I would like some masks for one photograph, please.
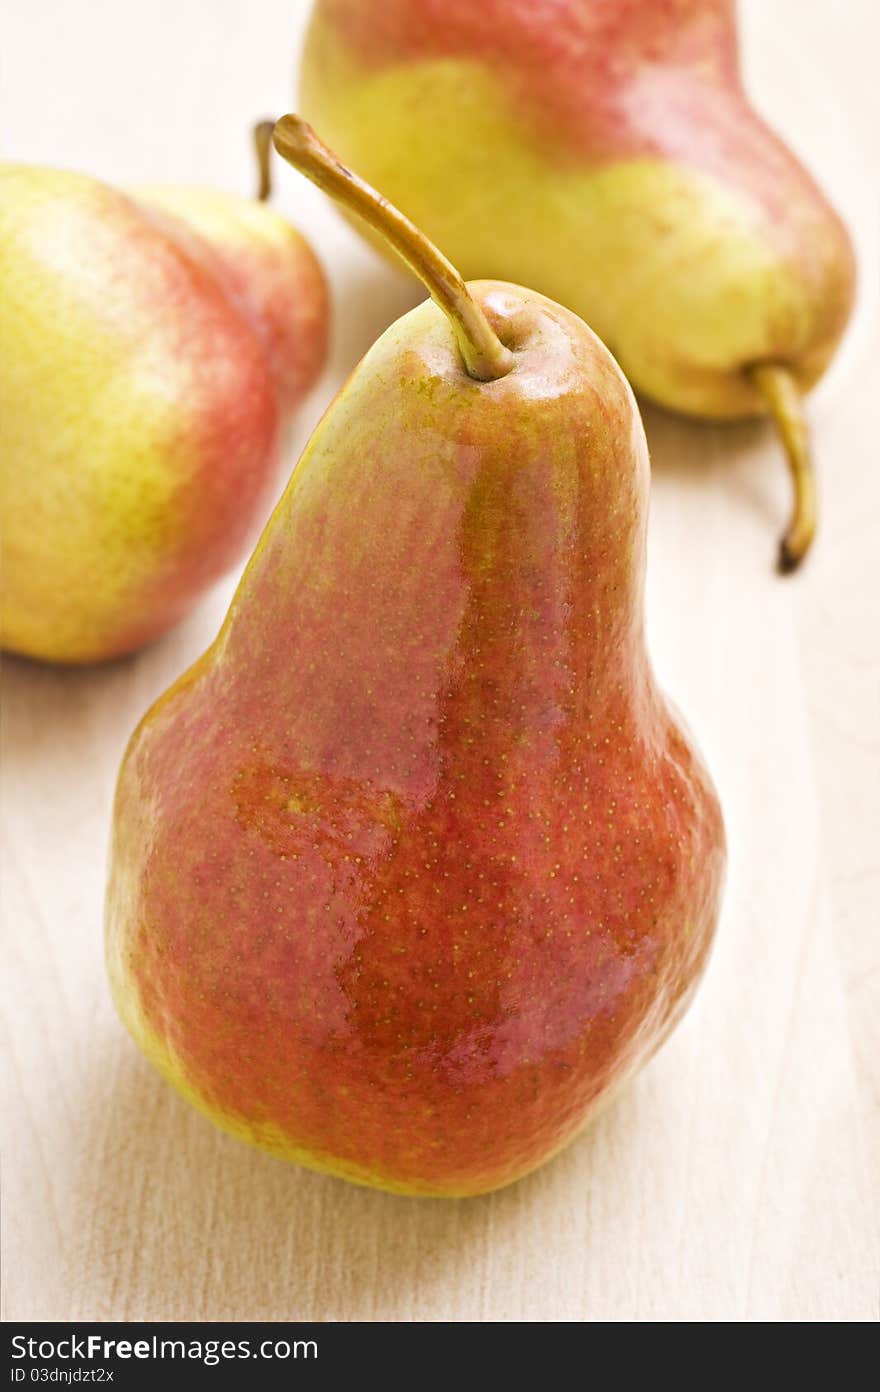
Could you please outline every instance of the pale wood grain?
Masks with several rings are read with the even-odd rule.
[[[876,564],[880,501],[875,408],[880,337],[874,327],[871,348],[813,413],[824,484],[824,535],[809,569],[795,581],[778,582],[770,567],[787,491],[775,442],[763,427],[700,428],[645,410],[654,463],[648,625],[657,668],[703,743],[722,792],[730,837],[730,874],[719,942],[693,1012],[661,1055],[579,1142],[533,1178],[484,1200],[447,1204],[374,1195],[270,1160],[218,1134],[163,1085],[139,1056],[116,1021],[105,988],[100,933],[112,784],[126,739],[141,712],[213,636],[232,586],[227,582],[175,633],[135,659],[100,670],[63,673],[10,659],[3,680],[3,908],[9,987],[5,1018],[4,1313],[7,1319],[836,1320],[876,1320],[878,1277],[875,1200],[880,1146],[880,952],[877,945],[880,601]],[[117,180],[179,176],[249,187],[245,126],[254,115],[288,106],[290,59],[302,15],[280,0],[244,11],[232,0],[180,7],[112,7],[81,2],[53,10],[54,39],[47,49],[45,4],[19,8],[8,42],[7,154],[82,167]],[[334,361],[294,433],[289,460],[341,378],[385,323],[419,294],[376,262],[303,183],[282,176],[279,203],[314,231],[333,272],[338,319]],[[868,26],[877,26],[868,0],[846,6],[786,3],[861,130],[879,129]],[[788,95],[765,83],[765,100],[797,134],[799,103],[820,100],[790,77]]]

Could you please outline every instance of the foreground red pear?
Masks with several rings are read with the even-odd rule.
[[[276,1154],[379,1188],[424,1195],[471,1195],[512,1182],[555,1153],[659,1046],[685,1010],[704,966],[717,919],[725,843],[718,801],[695,747],[655,685],[644,646],[642,602],[648,457],[633,393],[601,341],[568,310],[511,283],[465,283],[402,217],[336,163],[298,118],[285,117],[275,130],[280,152],[379,228],[424,278],[434,298],[396,322],[371,349],[320,423],[257,547],[217,641],[147,714],[127,749],[117,791],[107,915],[108,972],[120,1014],[143,1051],[181,1092],[227,1130]]]
[[[206,588],[246,553],[276,485],[281,426],[322,370],[326,349],[328,308],[324,276],[305,238],[266,204],[210,189],[142,189],[128,195],[84,175],[12,164],[0,167],[3,207],[0,219],[0,329],[7,348],[0,376],[4,445],[0,476],[4,562],[2,645],[26,656],[61,662],[92,662],[128,653],[161,634],[189,610]]]
[[[803,559],[814,537],[817,507],[802,399],[834,355],[852,305],[854,276],[853,250],[841,221],[803,165],[751,107],[741,82],[735,0],[382,0],[316,0],[301,72],[300,106],[348,161],[385,192],[445,250],[466,277],[493,275],[533,286],[581,315],[611,348],[634,387],[669,408],[701,417],[727,420],[771,412],[778,424],[791,469],[795,505],[780,547],[780,566],[791,570]],[[796,61],[787,48],[778,55],[780,64]]]

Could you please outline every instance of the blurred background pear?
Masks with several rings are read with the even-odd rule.
[[[272,498],[283,421],[317,379],[326,354],[328,303],[323,272],[305,239],[266,204],[209,189],[154,189],[128,194],[79,173],[7,163],[0,168],[0,298],[2,450],[3,647],[31,657],[67,663],[93,662],[129,652],[156,637],[183,616],[205,589],[239,559]]]
[[[816,501],[800,397],[823,374],[841,337],[853,300],[854,262],[848,234],[809,173],[750,106],[741,84],[734,0],[528,0],[384,0],[316,0],[301,67],[300,107],[337,149],[442,245],[466,277],[492,275],[532,286],[580,314],[611,348],[635,388],[667,408],[702,418],[733,419],[771,412],[778,421],[791,466],[796,503],[779,555],[782,568],[794,568],[809,548],[816,525]]]

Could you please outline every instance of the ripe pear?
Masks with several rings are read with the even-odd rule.
[[[816,526],[816,500],[801,398],[826,369],[848,320],[854,289],[854,257],[846,230],[809,174],[749,105],[740,77],[734,0],[617,0],[483,0],[385,0],[379,19],[371,0],[316,0],[301,69],[300,106],[340,152],[443,246],[465,276],[494,275],[535,287],[580,314],[610,346],[636,390],[675,411],[722,421],[772,412],[787,450],[795,495],[794,512],[780,549],[780,568],[794,569],[809,548]]]
[[[281,424],[318,377],[326,352],[327,294],[323,273],[304,237],[265,204],[210,190],[149,190],[127,194],[78,173],[9,164],[0,167],[0,317],[4,353],[0,389],[4,442],[2,466],[3,646],[30,657],[72,664],[121,656],[158,636],[186,613],[205,588],[240,559],[267,509],[278,467]]]
[[[404,217],[339,163],[299,118],[285,116],[275,129],[278,150],[371,223],[425,280],[433,298],[394,323],[367,354],[319,424],[255,550],[216,642],[144,717],[125,754],[116,797],[106,925],[109,980],[122,1019],[146,1055],[178,1090],[224,1129],[277,1155],[365,1184],[408,1194],[466,1196],[509,1184],[557,1152],[667,1036],[690,1001],[715,931],[725,854],[720,805],[698,752],[652,676],[642,631],[648,453],[634,396],[608,350],[574,313],[527,289],[490,280],[468,284]]]

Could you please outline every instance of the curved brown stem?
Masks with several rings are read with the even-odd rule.
[[[258,179],[257,197],[258,201],[268,201],[272,192],[271,169],[272,140],[275,122],[267,119],[256,123],[253,129],[253,141],[257,159]]]
[[[298,115],[285,115],[274,127],[274,143],[278,153],[319,187],[359,216],[384,237],[425,285],[434,300],[450,319],[469,375],[483,381],[501,378],[514,366],[514,356],[501,341],[456,269],[410,220],[357,175],[345,167],[318,138],[310,126]]]
[[[777,363],[759,363],[750,367],[747,374],[766,404],[775,422],[785,449],[794,488],[794,503],[792,516],[779,548],[779,570],[784,573],[792,572],[801,564],[813,541],[817,525],[817,491],[802,393],[790,369]]]

